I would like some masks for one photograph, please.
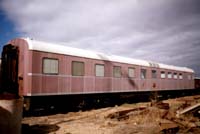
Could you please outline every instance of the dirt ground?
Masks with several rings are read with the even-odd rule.
[[[22,133],[25,134],[172,134],[176,133],[181,134],[196,134],[200,132],[199,106],[195,109],[182,113],[182,111],[192,105],[200,103],[200,94],[195,96],[189,96],[180,98],[165,100],[161,102],[152,102],[129,104],[125,104],[118,106],[98,109],[86,111],[73,112],[69,112],[65,114],[57,114],[48,116],[36,117],[27,117],[23,118],[22,123]]]

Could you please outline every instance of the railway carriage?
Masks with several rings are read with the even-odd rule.
[[[194,70],[184,67],[180,67],[151,62],[135,59],[128,58],[112,55],[106,55],[101,53],[64,46],[56,44],[33,40],[28,38],[17,38],[9,41],[4,47],[2,54],[2,62],[1,69],[2,73],[1,84],[1,92],[13,93],[24,97],[28,100],[31,98],[40,96],[41,97],[60,96],[71,95],[117,93],[149,92],[154,91],[172,91],[194,89]],[[40,99],[40,103],[44,100]]]
[[[195,89],[200,89],[200,77],[195,77],[194,81],[195,79]]]

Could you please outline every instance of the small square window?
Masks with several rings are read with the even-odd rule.
[[[146,69],[141,69],[141,79],[146,79]]]
[[[157,74],[156,70],[152,70],[152,78],[157,78]]]
[[[82,62],[76,61],[72,61],[72,75],[75,76],[84,76],[84,63]]]
[[[121,67],[119,66],[114,66],[113,69],[113,76],[116,77],[121,77]]]
[[[191,80],[192,78],[192,76],[190,75],[188,75],[188,80]]]
[[[102,76],[103,78],[104,74],[104,65],[96,64],[95,69],[96,76]]]
[[[128,68],[128,77],[135,77],[135,68]]]
[[[183,79],[183,76],[180,72],[179,77],[179,79]]]
[[[177,73],[174,73],[174,79],[175,79],[179,78],[177,77]]]
[[[171,79],[172,77],[172,73],[170,72],[168,72],[168,78]]]
[[[161,71],[161,78],[166,78],[166,75],[164,71]]]
[[[59,67],[58,63],[58,59],[44,58],[43,61],[43,73],[46,74],[58,74],[58,65]]]

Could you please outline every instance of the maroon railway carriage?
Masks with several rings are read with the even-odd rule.
[[[111,55],[107,55],[100,53],[84,50],[69,47],[55,44],[38,41],[26,38],[18,38],[12,40],[6,45],[4,46],[2,54],[2,86],[3,92],[17,93],[17,94],[26,98],[34,96],[70,95],[77,94],[115,93],[124,92],[133,92],[171,90],[194,89],[194,71],[191,69],[183,67],[179,67],[134,59]]]
[[[195,77],[195,89],[200,89],[200,77]]]

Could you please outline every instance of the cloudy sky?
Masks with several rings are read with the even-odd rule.
[[[57,42],[65,45],[97,51],[105,53],[147,60],[180,66],[190,67],[196,71],[198,76],[200,76],[200,0],[55,0],[0,0],[0,43],[3,44],[8,40],[14,37],[30,37],[34,39],[52,42]]]

